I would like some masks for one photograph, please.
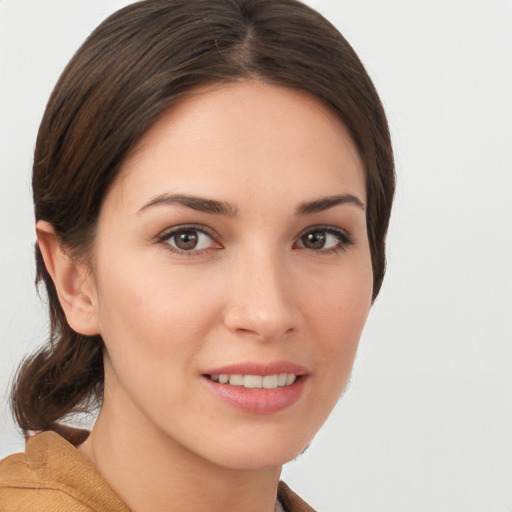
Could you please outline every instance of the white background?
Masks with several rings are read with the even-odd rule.
[[[309,2],[334,22],[358,52],[379,90],[389,117],[395,147],[398,178],[396,205],[389,237],[389,268],[385,284],[367,325],[349,390],[307,453],[284,469],[284,479],[319,511],[384,512],[512,512],[512,0],[318,0]],[[112,11],[130,2],[118,0],[0,0],[0,457],[23,449],[23,441],[15,430],[6,405],[7,384],[22,355],[45,339],[46,319],[33,286],[32,244],[34,239],[30,186],[30,170],[37,129],[49,93],[67,61],[92,29]]]

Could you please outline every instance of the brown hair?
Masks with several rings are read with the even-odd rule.
[[[334,26],[312,9],[295,0],[146,0],[125,7],[108,18],[91,34],[66,67],[49,100],[38,134],[33,167],[33,193],[36,219],[51,222],[61,244],[75,257],[87,255],[94,241],[95,228],[103,198],[119,172],[120,166],[141,136],[166,109],[192,88],[203,84],[256,78],[272,84],[304,90],[325,102],[347,127],[359,151],[365,167],[367,188],[367,221],[373,271],[373,299],[378,295],[385,269],[385,241],[394,190],[393,157],[386,118],[375,88],[354,51]],[[58,428],[57,421],[69,413],[101,400],[103,385],[103,343],[100,336],[86,336],[75,332],[68,325],[52,282],[36,243],[37,283],[44,281],[48,296],[51,324],[50,341],[21,365],[12,393],[12,405],[17,422],[24,432]]]

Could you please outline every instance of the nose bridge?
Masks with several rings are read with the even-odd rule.
[[[291,282],[285,259],[270,249],[261,248],[247,251],[238,258],[231,271],[232,281],[231,298],[226,315],[226,323],[229,328],[239,333],[252,334],[258,335],[262,339],[271,339],[291,332],[296,329],[297,313],[291,290]]]

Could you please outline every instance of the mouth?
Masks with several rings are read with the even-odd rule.
[[[208,373],[201,374],[208,390],[227,404],[245,412],[255,414],[272,414],[289,408],[299,400],[307,384],[309,373],[305,367],[287,362],[277,362],[268,364],[247,363],[227,366],[210,370]]]
[[[240,374],[208,374],[204,376],[214,382],[227,385],[241,387],[248,389],[275,389],[281,387],[291,386],[300,376],[293,373],[278,373],[280,374],[266,375],[254,375],[250,374],[246,375]]]

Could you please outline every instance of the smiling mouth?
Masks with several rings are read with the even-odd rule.
[[[243,387],[249,389],[275,389],[279,387],[284,387],[292,385],[300,376],[292,373],[280,373],[278,374],[261,376],[263,375],[222,374],[208,374],[205,376],[212,381],[218,383],[232,386]]]
[[[273,414],[286,409],[291,406],[299,400],[305,388],[309,374],[305,368],[292,363],[280,362],[276,364],[261,365],[249,363],[229,366],[212,370],[202,375],[208,389],[228,404],[247,413],[256,414]]]

